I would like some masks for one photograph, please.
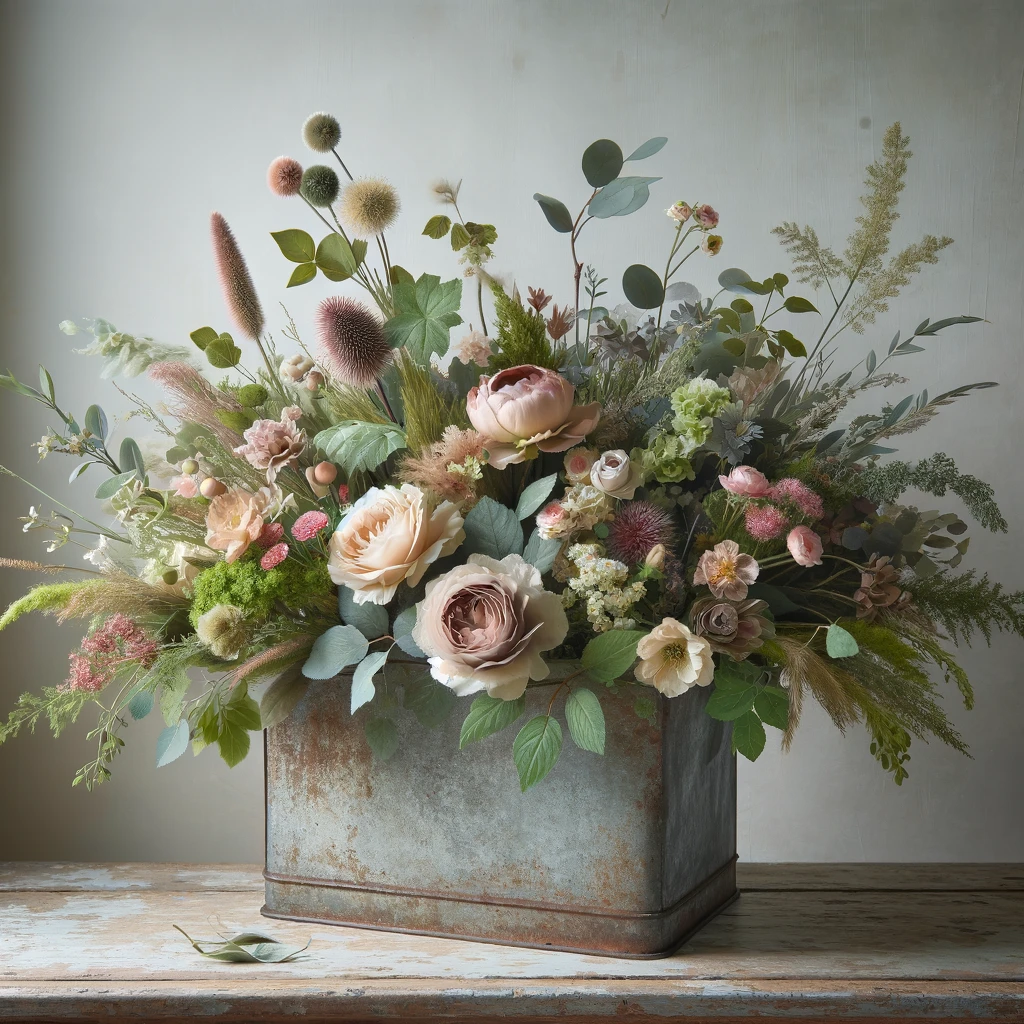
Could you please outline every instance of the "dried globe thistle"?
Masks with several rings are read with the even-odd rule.
[[[334,149],[340,140],[341,134],[340,125],[336,118],[329,114],[322,112],[311,114],[304,123],[302,131],[303,138],[307,146],[316,152],[328,152]]]
[[[304,170],[300,188],[300,193],[304,199],[314,207],[330,207],[337,198],[340,188],[340,183],[336,172],[331,168],[325,165],[314,165]]]
[[[670,549],[674,533],[674,524],[671,514],[649,501],[640,500],[623,503],[609,527],[606,545],[609,555],[631,567],[641,564],[651,550],[660,544]]]
[[[274,194],[284,197],[292,196],[299,193],[303,176],[303,168],[297,160],[286,156],[280,156],[271,163],[268,169],[267,176],[268,186]]]
[[[264,315],[253,283],[246,264],[232,232],[226,221],[220,213],[214,212],[211,216],[211,234],[218,274],[226,303],[237,326],[251,339],[258,340],[264,325]]]
[[[395,220],[400,210],[400,202],[396,191],[391,184],[381,179],[371,178],[363,178],[351,182],[344,190],[341,201],[341,216],[360,235],[378,235],[387,229]]]
[[[392,352],[377,318],[365,307],[351,298],[336,296],[321,300],[317,310],[317,321],[320,343],[325,361],[339,379],[347,384],[360,387],[371,387],[390,362]]]

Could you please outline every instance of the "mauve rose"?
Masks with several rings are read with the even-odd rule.
[[[461,696],[485,690],[491,697],[514,701],[524,693],[529,680],[546,679],[550,669],[540,654],[559,645],[568,631],[568,621],[559,597],[543,589],[540,572],[516,553],[499,560],[475,553],[468,561],[427,584],[424,600],[416,606],[417,618],[412,637],[428,656],[432,676]]]
[[[590,483],[590,477],[591,469],[598,456],[597,450],[579,447],[567,452],[563,461],[564,468],[569,482],[573,484]]]
[[[804,525],[798,525],[791,530],[787,537],[787,546],[790,554],[799,565],[806,567],[822,564],[822,556],[823,546],[820,537],[811,529]]]
[[[719,475],[719,482],[723,488],[733,494],[745,497],[763,497],[769,493],[770,485],[765,475],[751,466],[741,465],[733,468],[727,476]]]
[[[642,482],[642,476],[637,467],[631,464],[630,458],[624,450],[612,450],[601,455],[591,468],[590,475],[592,485],[609,496],[620,499],[631,499]]]
[[[247,444],[236,447],[234,453],[245,458],[253,467],[266,471],[268,481],[273,482],[278,472],[296,461],[305,449],[306,433],[294,424],[304,414],[298,406],[290,406],[283,409],[279,421],[267,419],[258,420],[242,434]]]
[[[470,390],[466,400],[467,413],[474,428],[489,439],[487,446],[490,464],[499,470],[537,454],[531,448],[547,452],[562,452],[578,444],[595,428],[600,417],[599,403],[577,407],[573,405],[575,390],[570,382],[552,370],[532,365],[522,365],[503,370],[491,378],[481,377],[479,386]]]
[[[694,212],[696,220],[706,229],[712,229],[718,225],[719,221],[719,214],[709,204],[701,204],[695,208]]]
[[[430,564],[440,557],[452,553],[464,539],[463,520],[455,505],[447,500],[432,507],[421,489],[411,484],[404,484],[399,488],[389,485],[383,488],[371,488],[353,506],[341,521],[329,543],[328,571],[333,582],[351,588],[355,604],[371,603],[385,605],[391,600],[402,581],[416,587]]]

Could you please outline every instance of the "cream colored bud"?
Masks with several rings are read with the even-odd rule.
[[[314,467],[313,476],[316,482],[321,485],[328,485],[334,482],[338,474],[338,468],[332,463],[324,461],[318,464]]]
[[[645,558],[645,564],[650,567],[656,569],[662,569],[664,565],[667,553],[666,548],[664,544],[657,544],[649,550]]]
[[[209,499],[212,499],[222,494],[226,493],[227,489],[225,485],[218,480],[212,477],[207,477],[202,482],[199,489],[202,496]]]

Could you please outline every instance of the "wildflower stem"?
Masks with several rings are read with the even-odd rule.
[[[332,151],[339,163],[343,171],[350,181],[354,180],[352,175],[345,164],[340,155],[335,147],[332,147]]]
[[[119,542],[126,542],[125,538],[107,531],[102,525],[82,515],[65,504],[54,498],[34,484],[4,466],[0,465],[0,472],[12,477],[27,485],[48,500],[84,522],[96,527],[100,535]]]

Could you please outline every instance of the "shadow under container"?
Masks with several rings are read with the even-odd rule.
[[[439,729],[426,729],[405,711],[395,715],[402,743],[387,763],[373,758],[363,732],[369,707],[350,715],[350,675],[313,683],[289,718],[266,732],[266,916],[629,958],[665,957],[735,897],[735,763],[726,726],[704,713],[709,691],[697,688],[670,700],[648,688],[625,684],[613,692],[597,686],[606,718],[606,752],[603,757],[576,748],[563,724],[562,754],[547,778],[522,794],[510,748],[516,732],[531,716],[544,713],[558,680],[579,668],[576,662],[553,662],[552,680],[528,688],[525,716],[503,732],[458,750],[460,727],[470,701],[462,700]],[[641,693],[655,702],[653,719],[639,719],[633,705]],[[399,663],[388,667],[389,681],[423,669]]]

